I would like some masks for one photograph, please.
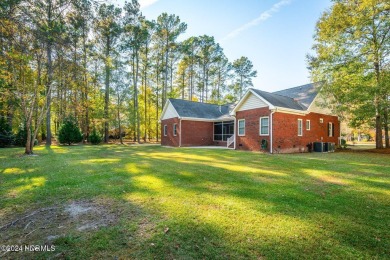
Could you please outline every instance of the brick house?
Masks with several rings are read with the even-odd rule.
[[[313,142],[329,142],[338,144],[340,133],[340,123],[337,116],[332,115],[330,109],[322,108],[317,104],[323,101],[318,94],[319,84],[315,83],[270,93],[256,89],[249,89],[236,105],[215,105],[176,99],[169,99],[164,107],[161,118],[162,135],[161,144],[167,146],[197,146],[220,145],[235,149],[281,153],[306,152]]]

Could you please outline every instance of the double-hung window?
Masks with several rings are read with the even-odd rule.
[[[298,136],[302,136],[303,134],[302,123],[302,119],[298,119]]]
[[[167,136],[167,125],[164,125],[164,129],[163,127],[164,131],[164,136]]]
[[[263,136],[268,136],[269,134],[269,117],[260,117],[260,135]]]
[[[173,135],[176,136],[177,136],[177,124],[173,124]]]
[[[333,137],[334,135],[334,124],[330,122],[328,124],[328,135],[329,137]]]
[[[306,130],[310,130],[311,128],[311,124],[310,120],[306,120]]]
[[[241,136],[245,136],[245,119],[239,119],[238,122],[238,135]]]

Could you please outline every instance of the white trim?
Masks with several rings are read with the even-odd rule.
[[[169,104],[171,104],[172,107],[175,112],[177,117],[180,118],[180,117],[177,111],[173,105],[170,101],[169,99],[168,99],[165,104],[162,112],[160,116],[159,122],[160,120],[160,123],[163,119],[163,117],[167,109]],[[167,119],[169,119],[168,117]]]
[[[323,122],[323,118],[320,118],[319,121],[322,125],[324,121]]]
[[[213,122],[213,142],[226,142],[228,141],[224,141],[223,138],[224,134],[223,133],[223,126],[222,129],[222,140],[215,140],[215,127],[214,129],[215,123],[220,123],[218,122],[222,123],[222,127],[224,123],[229,121],[216,121],[217,122]],[[233,126],[234,124],[234,120],[229,120],[232,121],[233,121]],[[234,133],[233,135],[235,135]]]
[[[311,121],[307,119],[306,120],[306,130],[309,131],[311,130]],[[307,127],[308,126],[310,127]]]
[[[194,121],[211,122],[216,122],[229,121],[233,121],[234,119],[234,117],[225,118],[221,119],[211,119],[201,118],[185,117],[179,117],[179,119],[189,121]]]
[[[275,113],[275,109],[274,111],[271,111],[270,118],[270,152],[272,155],[273,151],[273,114]]]
[[[260,117],[259,120],[259,136],[269,136],[270,130],[269,132],[270,126],[269,116],[262,116],[264,117]],[[262,127],[262,119],[266,119],[264,118],[268,119],[268,130],[267,128],[268,132],[267,130],[268,133],[267,134],[263,134],[261,133]]]
[[[256,93],[256,92],[251,89],[248,89],[247,91],[240,100],[234,108],[230,114],[231,115],[235,115],[237,110],[242,104],[245,100],[249,94],[253,94],[254,95],[269,106],[269,109],[273,109],[274,107],[271,103],[266,100],[261,96]]]
[[[174,123],[173,126],[173,136],[177,136],[177,123]]]
[[[275,107],[277,112],[285,113],[289,114],[302,115],[306,115],[310,113],[311,112],[305,111],[304,111],[292,109],[281,107]]]
[[[302,119],[298,119],[298,137],[299,135],[300,137],[303,136],[303,120]],[[299,130],[300,128],[301,130],[300,132]]]
[[[234,144],[234,150],[236,150],[236,145],[237,141],[236,130],[237,120],[234,116],[234,133],[235,137]]]
[[[181,121],[183,120],[179,119],[179,127],[180,131],[179,136],[179,147],[181,147],[182,139],[182,130],[181,132],[182,128],[181,124],[182,126]]]
[[[238,119],[237,122],[238,120],[237,124],[238,128],[237,129],[238,136],[245,136],[245,127],[246,129],[245,119]],[[244,133],[242,134],[241,135],[239,129],[240,121],[243,121],[244,123]]]
[[[167,136],[168,128],[166,127],[168,127],[165,123],[163,126],[163,135],[166,136]]]
[[[334,124],[332,122],[328,122],[328,130],[327,128],[328,132],[328,137],[333,137],[333,132]]]

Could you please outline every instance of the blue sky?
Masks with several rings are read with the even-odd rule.
[[[258,75],[253,82],[255,88],[267,91],[273,91],[305,84],[310,82],[310,77],[307,69],[306,54],[310,52],[316,23],[322,12],[331,6],[331,0],[232,0],[140,0],[142,12],[147,19],[155,19],[163,12],[178,15],[183,22],[187,23],[188,27],[186,33],[179,39],[183,40],[188,37],[207,34],[215,37],[216,41],[220,43],[227,57],[232,61],[242,56],[247,56],[253,63]],[[125,0],[111,0],[117,5],[122,6]]]

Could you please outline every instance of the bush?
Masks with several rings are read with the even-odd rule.
[[[66,144],[70,145],[73,143],[77,143],[82,141],[83,140],[83,136],[77,124],[76,120],[73,117],[69,117],[64,120],[64,124],[60,127],[58,135],[59,142],[62,144]]]
[[[11,145],[13,142],[15,137],[12,132],[11,126],[8,123],[5,117],[0,117],[0,147],[3,147]]]
[[[89,142],[92,144],[96,145],[100,143],[101,143],[102,139],[102,136],[97,132],[95,128],[94,128],[90,135],[89,136]]]
[[[344,150],[345,149],[347,148],[347,143],[345,139],[341,139],[341,146]]]
[[[27,130],[25,124],[21,124],[19,127],[18,131],[15,138],[15,145],[23,147],[25,147],[27,139]]]

